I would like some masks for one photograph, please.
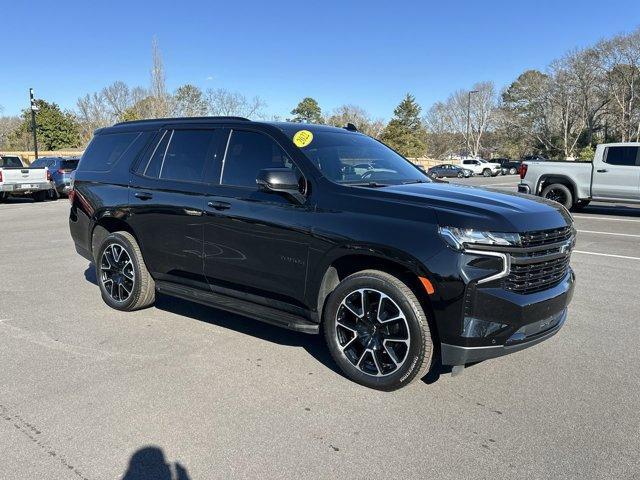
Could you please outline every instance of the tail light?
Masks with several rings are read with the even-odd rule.
[[[528,168],[528,165],[523,163],[520,167],[519,170],[520,178],[523,179],[525,178]]]
[[[46,177],[47,181],[52,181],[52,178],[51,173],[47,168],[46,173]]]

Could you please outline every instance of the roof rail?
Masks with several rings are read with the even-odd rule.
[[[245,121],[250,122],[251,120],[247,118],[238,116],[203,116],[201,117],[178,117],[156,118],[152,118],[128,121],[119,122],[113,125],[125,125],[141,123],[154,122],[164,122],[182,120],[201,120],[224,121]]]

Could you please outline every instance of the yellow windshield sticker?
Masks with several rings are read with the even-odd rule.
[[[293,141],[296,146],[300,148],[304,147],[308,145],[312,142],[313,138],[312,132],[305,130],[297,131],[293,137]]]

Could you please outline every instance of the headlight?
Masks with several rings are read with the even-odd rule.
[[[456,250],[463,250],[466,245],[486,245],[509,246],[516,246],[520,244],[520,237],[518,233],[490,232],[486,232],[477,230],[452,227],[439,227],[439,232],[444,241],[450,246]]]

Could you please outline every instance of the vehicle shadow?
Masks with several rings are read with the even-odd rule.
[[[590,205],[575,213],[582,214],[588,214],[614,216],[636,217],[640,218],[640,209],[638,206],[605,204],[590,204]]]
[[[167,462],[161,448],[154,446],[148,446],[140,449],[134,453],[130,459],[127,470],[121,480],[191,480],[186,470],[178,461],[172,464]]]
[[[342,372],[338,368],[325,345],[323,335],[313,335],[292,331],[247,317],[227,312],[193,302],[157,293],[155,307],[162,310],[245,334],[270,342],[286,346],[301,347],[323,365],[342,376]]]
[[[217,309],[179,298],[157,293],[155,305],[158,309],[221,327],[277,344],[287,346],[301,347],[322,364],[344,378],[344,375],[332,358],[324,341],[323,335],[311,335],[289,330],[250,318]],[[439,352],[435,352],[436,358],[433,368],[422,379],[423,383],[430,384],[435,383],[442,375],[451,373],[451,367],[441,365],[439,358]],[[84,273],[86,280],[92,284],[97,285],[96,271],[93,265],[89,264]]]

